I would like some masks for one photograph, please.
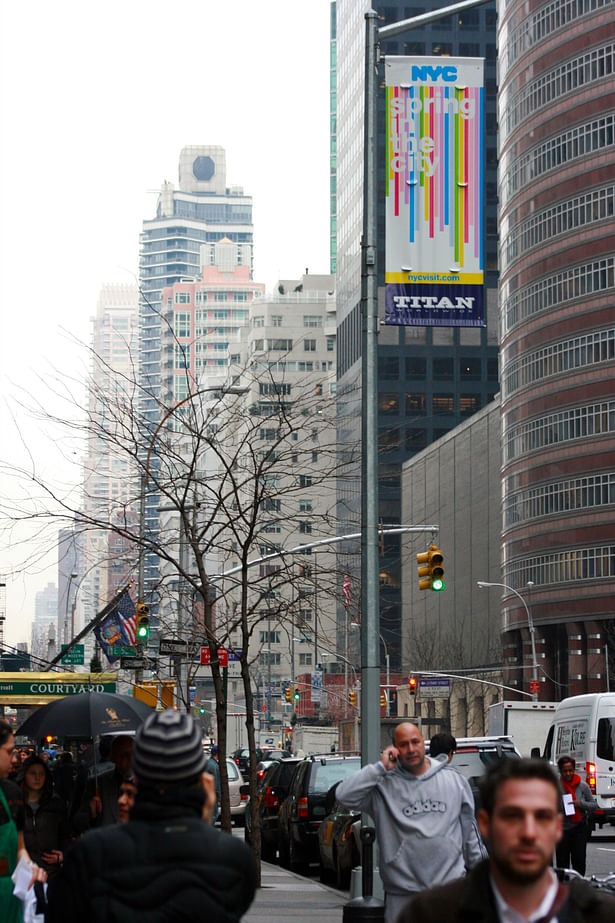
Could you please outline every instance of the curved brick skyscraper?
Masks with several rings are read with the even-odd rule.
[[[503,582],[523,595],[534,622],[541,699],[560,699],[566,695],[606,690],[608,673],[615,690],[615,192],[615,5],[607,0],[559,0],[544,2],[501,3],[498,30],[499,72],[499,151],[501,378],[503,429]],[[504,598],[504,655],[508,684],[529,689],[532,656],[527,614],[520,600],[506,590]]]

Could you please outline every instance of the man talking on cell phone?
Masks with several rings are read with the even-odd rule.
[[[345,806],[367,812],[374,818],[380,854],[379,868],[385,891],[385,922],[392,923],[412,895],[424,889],[456,879],[486,856],[475,821],[473,795],[467,782],[459,773],[449,770],[446,763],[428,757],[425,752],[425,742],[418,727],[408,721],[396,726],[392,744],[383,750],[379,762],[366,766],[339,784],[336,793],[337,800]]]

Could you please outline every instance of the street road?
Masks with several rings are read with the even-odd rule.
[[[615,827],[611,826],[604,826],[602,830],[597,829],[587,846],[587,876],[594,875],[599,878],[605,877],[606,875],[615,873]]]

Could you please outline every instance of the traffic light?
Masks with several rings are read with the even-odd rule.
[[[293,699],[292,693],[292,689],[290,686],[285,688],[285,698],[286,702],[291,703]]]
[[[444,572],[443,563],[443,556],[442,552],[435,544],[431,544],[426,552],[417,555],[419,586],[419,590],[426,590],[431,589],[435,591],[442,591],[445,587],[445,583],[443,577]]]
[[[300,691],[298,687],[294,687],[293,699],[295,703],[299,703],[300,699]]]
[[[351,705],[356,707],[357,703],[357,693],[356,689],[352,689],[349,693],[349,700]]]
[[[143,642],[147,640],[149,636],[149,607],[140,600],[137,604],[137,629],[136,634],[138,642]]]
[[[417,688],[418,683],[416,677],[410,676],[408,680],[409,693],[413,696],[416,694]]]
[[[381,693],[380,698],[380,704],[381,708],[386,706],[387,702],[385,693]]]

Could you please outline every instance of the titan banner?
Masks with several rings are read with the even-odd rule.
[[[483,60],[475,58],[419,57],[385,57],[387,146],[386,195],[386,296],[385,323],[397,325],[445,326],[484,326],[484,105]]]

